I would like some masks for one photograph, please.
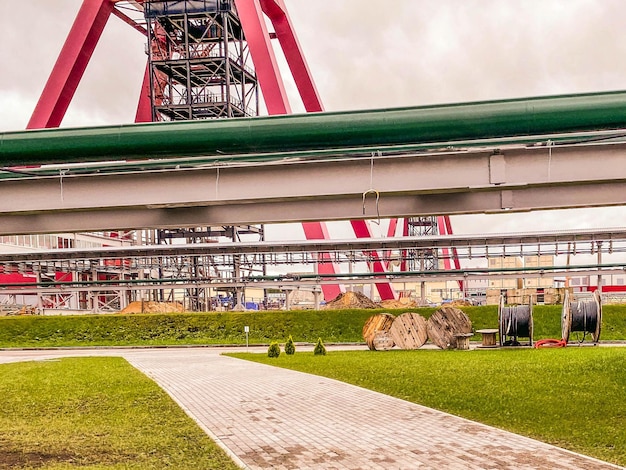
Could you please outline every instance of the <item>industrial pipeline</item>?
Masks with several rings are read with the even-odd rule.
[[[370,147],[449,142],[525,136],[542,136],[567,133],[624,129],[626,125],[626,91],[611,92],[427,106],[361,111],[333,112],[263,117],[119,125],[95,127],[17,131],[0,134],[0,166],[77,162],[206,156],[225,157],[252,153],[266,154],[314,150]]]

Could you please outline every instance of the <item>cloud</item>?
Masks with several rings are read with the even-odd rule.
[[[385,2],[369,0],[286,0],[295,28],[327,110],[362,109],[620,89],[626,88],[626,66],[621,58],[626,56],[626,45],[621,24],[626,5],[622,0],[463,0],[396,0]],[[30,0],[11,2],[11,12],[0,17],[0,52],[3,58],[3,72],[0,76],[0,130],[24,128],[80,6],[82,0]],[[116,18],[111,17],[63,125],[80,125],[129,122],[133,119],[146,58],[144,51],[145,38]],[[544,212],[516,215],[455,217],[454,222],[461,231],[489,230],[497,231],[609,225],[626,215],[621,207],[563,212]],[[288,86],[291,97],[297,94],[291,81]]]
[[[0,110],[0,129],[13,129],[25,126],[53,67],[82,2],[78,0],[32,0],[27,2],[12,2],[11,13],[0,17],[0,52],[3,58],[3,72],[0,76],[0,93],[4,96]],[[105,122],[132,122],[146,59],[144,48],[145,38],[115,17],[111,17],[73,100],[64,123],[88,125]],[[9,107],[7,95],[20,97],[20,103],[12,99]]]

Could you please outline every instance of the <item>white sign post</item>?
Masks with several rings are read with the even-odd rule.
[[[249,336],[249,326],[244,326],[244,330],[246,337],[246,352],[248,352],[248,348],[249,340],[248,342]]]

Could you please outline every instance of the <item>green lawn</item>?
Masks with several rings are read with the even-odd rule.
[[[430,350],[374,352],[366,351],[331,352],[326,356],[314,356],[310,352],[271,359],[263,354],[232,354],[237,357],[330,377],[528,436],[626,467],[626,348],[570,347],[565,349],[527,349],[452,351]]]
[[[40,469],[51,470],[72,469],[107,470],[160,469],[169,468],[178,470],[219,469],[234,469],[238,468],[174,402],[153,382],[120,358],[73,358],[54,361],[18,363],[0,365],[0,469]]]

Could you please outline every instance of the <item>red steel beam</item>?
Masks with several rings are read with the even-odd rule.
[[[460,262],[458,257],[458,253],[455,247],[451,249],[452,255],[450,255],[450,250],[447,248],[443,248],[441,249],[444,259],[444,269],[449,270],[452,268],[451,259],[453,260],[455,269],[460,269]],[[437,223],[440,235],[452,235],[453,233],[451,223],[449,216],[437,216]],[[460,290],[463,294],[464,288],[464,281],[460,280],[458,282]]]
[[[276,36],[279,41],[297,87],[305,108],[307,112],[320,112],[324,110],[320,96],[313,80],[312,76],[301,47],[296,35],[283,0],[260,0],[261,4],[263,10],[271,20]]]
[[[301,223],[307,240],[313,240],[317,239],[326,240],[330,238],[326,224],[321,222],[310,222],[306,223]],[[326,252],[319,254],[317,266],[317,273],[325,275],[332,275],[338,273],[339,269],[332,260],[330,254]],[[325,300],[332,300],[345,291],[344,287],[337,284],[329,284],[321,286]]]
[[[456,270],[460,270],[460,261],[458,256],[458,252],[456,247],[452,247],[452,259]],[[453,231],[450,219],[450,217],[446,215],[447,216],[443,216],[443,221],[445,225],[446,233],[448,235],[453,235]],[[460,290],[463,294],[464,291],[464,281],[460,280],[458,282]]]
[[[112,10],[112,14],[119,18],[134,29],[146,36],[148,35],[147,29],[127,15],[119,10],[115,8]]]
[[[444,266],[445,271],[451,269],[450,257],[449,255],[450,253],[448,248],[445,247],[441,249],[444,259],[443,258]],[[444,216],[437,216],[437,223],[440,236],[441,235],[447,235],[447,228],[445,223]]]
[[[291,109],[272,46],[269,32],[267,28],[263,14],[263,8],[258,0],[234,0],[239,15],[257,75],[269,115],[284,114],[291,114]],[[326,224],[322,222],[310,222],[302,224],[306,239],[330,239]],[[331,275],[339,272],[339,268],[333,263],[329,253],[322,253],[317,266],[318,274]],[[323,285],[322,289],[325,300],[332,300],[345,290],[339,285]],[[265,2],[265,7],[278,7],[278,5]],[[269,14],[275,18],[280,12],[273,11]],[[321,100],[318,100],[317,107],[321,107]]]
[[[150,84],[151,76],[149,63],[147,63],[142,84],[136,112],[135,121],[137,123],[148,122],[152,122],[152,107],[150,97]]]
[[[304,106],[307,112],[320,112],[324,110],[322,102],[311,73],[296,35],[283,0],[259,0],[261,9],[271,21],[297,87]],[[359,238],[371,236],[371,232],[365,220],[350,221],[355,234]],[[396,299],[395,291],[390,283],[376,283],[381,300]],[[314,239],[309,237],[311,233],[318,235],[324,234],[325,239],[328,239],[328,234],[324,224],[320,223],[315,227],[304,227],[311,224],[303,224],[307,239]],[[375,258],[372,266],[375,272],[386,273],[386,267],[380,259],[378,252],[371,252],[370,255]],[[249,44],[250,40],[244,26]],[[241,17],[241,12],[237,6]]]
[[[357,238],[373,238],[369,223],[365,220],[352,220],[351,223],[353,230]],[[371,262],[371,267],[375,273],[383,273],[387,272],[387,269],[376,250],[368,251],[363,253],[374,261]],[[388,283],[376,283],[376,287],[380,296],[381,300],[391,300],[396,299],[396,294],[392,284]]]
[[[271,43],[270,36],[264,18],[262,9],[259,0],[234,0],[256,71],[258,80],[269,115],[290,114],[291,110],[285,88]]]
[[[95,48],[114,7],[114,3],[110,0],[84,0],[60,54],[27,126],[27,129],[59,127],[78,86]]]
[[[387,233],[387,238],[390,238],[395,237],[397,227],[398,223],[398,219],[396,218],[392,218],[394,219],[390,219],[388,228]],[[389,269],[390,263],[390,261],[391,251],[387,250],[386,252],[385,250],[385,260],[386,258],[385,264],[384,262],[386,268]]]

